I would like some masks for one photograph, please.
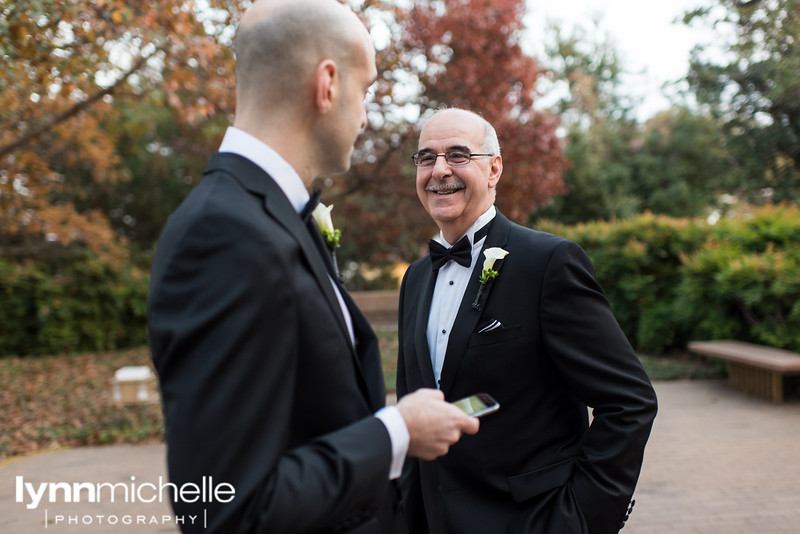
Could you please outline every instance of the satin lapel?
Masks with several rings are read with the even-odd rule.
[[[455,378],[469,340],[484,312],[485,308],[483,304],[487,301],[493,284],[489,282],[481,298],[481,310],[474,310],[472,305],[480,285],[479,279],[484,257],[482,251],[492,247],[504,247],[507,243],[510,222],[498,211],[491,224],[490,229],[481,251],[474,265],[449,338],[441,379],[441,389],[447,397]]]
[[[349,332],[340,307],[338,299],[334,291],[325,261],[313,240],[312,236],[292,207],[286,202],[280,202],[273,198],[267,197],[265,201],[265,208],[295,237],[308,260],[317,282],[349,345],[351,346]],[[285,212],[288,207],[289,213]]]
[[[317,253],[315,257],[323,262],[325,269],[325,276],[327,283],[323,283],[324,288],[331,291],[326,294],[332,306],[350,346],[358,384],[373,413],[385,405],[386,393],[377,340],[374,332],[343,285],[334,279],[335,275],[333,264],[322,236],[313,221],[303,224],[305,230],[304,235],[310,237]],[[350,315],[356,347],[349,343],[350,337],[338,300],[332,289],[331,279],[336,283]],[[308,256],[308,251],[304,249]]]
[[[295,238],[307,259],[318,285],[350,346],[350,336],[324,262],[311,235],[283,192],[270,176],[259,167],[244,157],[229,153],[216,153],[208,164],[207,171],[220,170],[229,172],[245,189],[263,198],[266,211]]]
[[[425,387],[436,388],[435,380],[427,337],[427,328],[435,282],[438,273],[433,273],[429,263],[424,266],[421,280],[420,280],[417,305],[417,312],[413,335],[416,355]]]
[[[356,364],[358,371],[358,382],[369,401],[371,409],[374,412],[383,407],[386,401],[386,391],[377,338],[372,328],[365,317],[346,290],[340,286],[341,292],[351,316],[356,342]]]

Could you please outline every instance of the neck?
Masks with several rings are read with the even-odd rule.
[[[489,204],[478,216],[466,223],[462,221],[453,221],[449,224],[443,224],[439,225],[442,236],[446,241],[452,245],[456,243],[480,218],[490,210],[493,204]]]
[[[465,235],[466,231],[470,228],[475,221],[471,221],[473,222],[462,228],[461,226],[455,227],[440,227],[441,232],[444,239],[451,245],[455,244],[461,237]]]
[[[292,119],[283,118],[277,113],[267,119],[259,114],[247,114],[237,115],[233,126],[242,130],[252,135],[273,149],[288,163],[294,168],[306,186],[310,187],[318,174],[312,166],[312,155],[307,153],[307,147],[313,146],[299,135],[300,129],[296,126],[292,126]]]

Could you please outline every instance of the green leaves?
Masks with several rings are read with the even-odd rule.
[[[481,284],[487,284],[498,276],[498,271],[491,269],[484,269],[481,274],[479,279]]]
[[[800,351],[800,207],[782,205],[762,207],[731,218],[722,218],[714,226],[701,219],[675,219],[647,214],[615,223],[595,223],[572,226],[551,225],[542,229],[570,238],[584,247],[595,265],[598,280],[604,289],[617,319],[628,337],[638,349],[661,353],[674,349],[683,350],[690,339],[732,338]]]
[[[739,194],[754,200],[767,191],[773,201],[797,200],[797,181],[800,170],[800,83],[797,76],[800,65],[800,19],[797,15],[800,5],[799,0],[778,0],[767,2],[742,2],[735,0],[718,0],[716,9],[688,13],[685,19],[687,23],[697,19],[708,19],[722,39],[724,54],[706,55],[701,50],[694,52],[687,80],[698,101],[725,121],[725,139],[741,171]]]
[[[800,350],[800,253],[800,244],[796,240],[798,228],[794,228],[794,241],[786,240],[790,235],[767,234],[776,240],[763,244],[752,232],[753,228],[763,227],[763,219],[758,216],[742,225],[751,239],[749,246],[742,240],[709,240],[706,246],[688,258],[684,266],[684,278],[679,290],[678,305],[685,320],[694,325],[695,336],[704,339],[730,337],[792,350]],[[723,224],[723,233],[730,232],[731,223]],[[774,213],[765,213],[767,219],[773,218]],[[796,219],[799,210],[792,210]]]
[[[146,275],[134,269],[118,266],[99,258],[88,250],[77,249],[49,262],[42,261],[17,264],[0,261],[0,356],[15,354],[23,356],[117,349],[146,344],[146,304],[148,280]]]

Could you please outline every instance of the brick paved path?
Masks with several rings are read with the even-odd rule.
[[[775,405],[730,389],[724,381],[697,382],[665,382],[655,384],[660,403],[660,409],[646,450],[645,461],[636,494],[637,505],[622,534],[800,534],[800,399],[788,399],[784,405]]]

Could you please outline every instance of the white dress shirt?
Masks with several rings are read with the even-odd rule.
[[[237,154],[246,158],[257,165],[270,175],[284,193],[291,204],[298,213],[304,208],[310,197],[305,185],[293,167],[271,148],[255,137],[235,127],[228,127],[218,151]],[[390,470],[390,479],[399,478],[408,449],[410,437],[404,420],[396,406],[388,406],[376,412],[375,416],[381,420],[386,427],[390,437],[392,448],[392,462]],[[351,317],[337,284],[329,275],[330,280],[339,303],[349,334],[351,342],[355,346],[355,341]]]
[[[465,267],[452,260],[440,267],[434,288],[427,329],[427,337],[436,385],[440,387],[441,374],[443,366],[450,334],[473,269],[486,237],[482,237],[478,242],[473,242],[475,232],[481,229],[495,217],[496,209],[493,205],[481,215],[465,234],[472,244],[472,256],[470,266]],[[445,240],[441,233],[434,239],[446,247],[453,246]]]

